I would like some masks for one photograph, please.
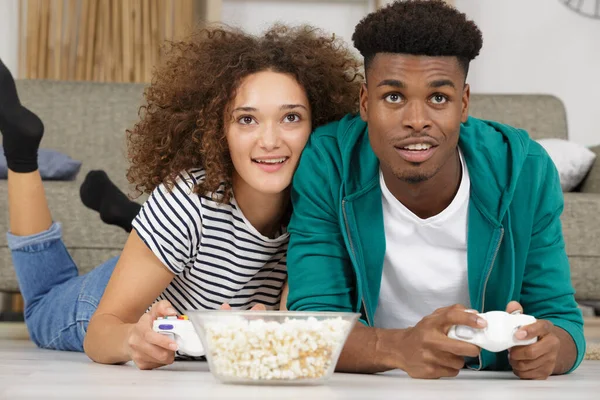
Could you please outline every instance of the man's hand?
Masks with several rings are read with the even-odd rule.
[[[442,377],[455,377],[464,366],[465,362],[464,357],[477,357],[480,351],[479,347],[472,344],[448,338],[447,334],[452,325],[464,325],[476,328],[483,328],[487,326],[487,322],[474,313],[466,312],[466,308],[460,304],[439,309],[432,314],[424,318],[412,328],[406,329],[399,345],[402,361],[400,367],[406,371],[411,377],[416,378],[436,379]]]
[[[554,372],[556,365],[561,343],[554,331],[554,326],[550,321],[544,320],[537,320],[535,323],[521,327],[515,334],[515,338],[522,340],[538,337],[538,341],[534,344],[523,346],[516,346],[509,350],[509,361],[515,375],[522,379],[545,379]],[[511,313],[515,311],[524,312],[522,307],[517,301],[511,301],[507,307],[506,312]]]

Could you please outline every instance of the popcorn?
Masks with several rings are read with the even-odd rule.
[[[334,354],[340,350],[351,322],[338,318],[319,320],[313,317],[305,318],[287,318],[282,322],[230,317],[207,321],[204,326],[205,336],[211,353],[213,373],[224,377],[255,380],[282,380],[315,379],[324,377],[330,368]]]

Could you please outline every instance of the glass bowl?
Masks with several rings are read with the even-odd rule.
[[[189,310],[187,314],[202,342],[211,373],[220,381],[226,383],[261,384],[322,384],[332,376],[342,349],[352,329],[359,317],[358,313],[326,312],[251,311],[207,310]]]

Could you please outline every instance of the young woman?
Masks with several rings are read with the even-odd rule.
[[[309,27],[275,26],[258,38],[230,28],[204,29],[188,40],[172,44],[167,63],[156,72],[147,93],[140,121],[128,134],[130,166],[128,177],[140,192],[151,193],[133,222],[133,229],[118,260],[113,259],[80,277],[61,239],[61,226],[51,218],[37,166],[37,149],[43,133],[42,121],[19,103],[13,80],[5,67],[0,73],[3,98],[0,107],[0,123],[8,166],[10,229],[8,240],[26,307],[25,318],[31,338],[39,347],[86,352],[91,359],[101,363],[121,363],[133,360],[140,369],[154,368],[173,362],[177,344],[152,330],[152,319],[193,309],[249,309],[258,305],[273,310],[285,304],[287,234],[285,229],[290,213],[289,187],[302,150],[313,128],[357,110],[360,65],[343,43]]]

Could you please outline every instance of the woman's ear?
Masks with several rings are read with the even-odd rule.
[[[368,105],[367,107],[368,99],[368,91],[366,83],[363,83],[360,90],[360,111],[361,119],[366,122],[367,122],[367,111]]]

